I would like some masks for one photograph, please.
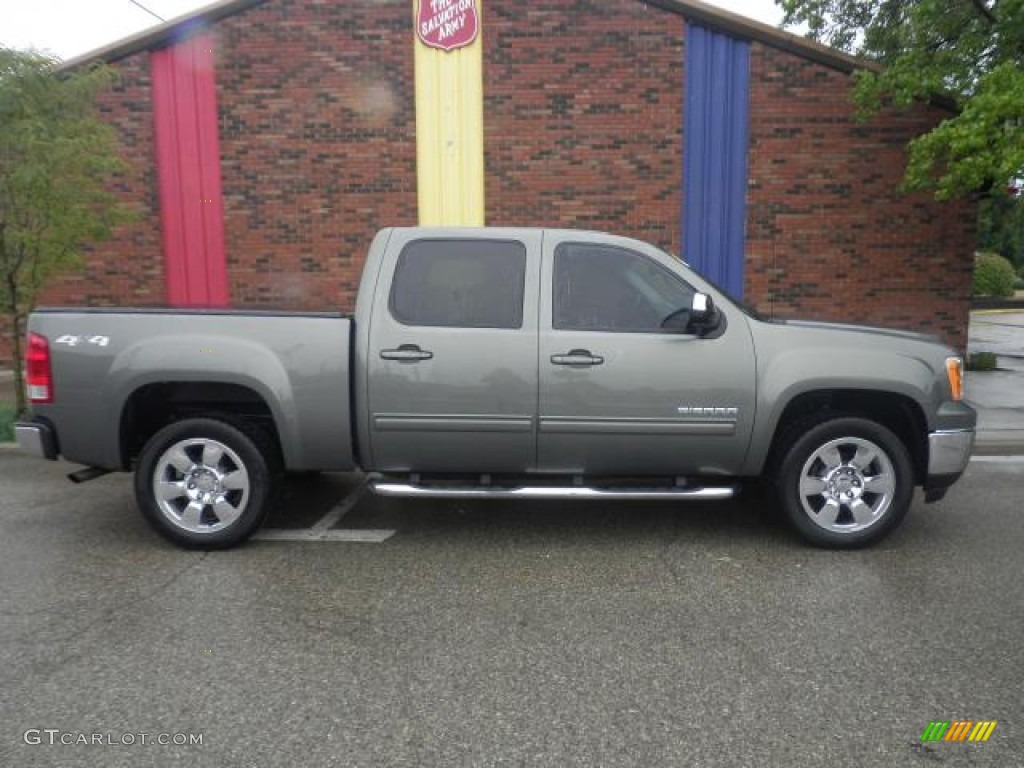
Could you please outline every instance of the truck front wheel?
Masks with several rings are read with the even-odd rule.
[[[814,545],[831,548],[857,548],[877,542],[899,525],[909,509],[913,492],[913,473],[907,449],[897,436],[878,423],[858,417],[836,417],[815,423],[798,425],[784,436],[781,445],[790,445],[783,458],[776,478],[781,504],[789,520],[800,535]]]
[[[135,474],[135,490],[138,506],[147,520],[162,536],[181,546],[200,549],[220,549],[234,546],[249,537],[262,522],[273,503],[279,483],[280,470],[275,447],[263,431],[245,421],[229,422],[213,418],[190,418],[172,424],[159,431],[147,442],[140,455]]]

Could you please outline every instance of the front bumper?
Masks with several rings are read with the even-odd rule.
[[[37,421],[30,422],[15,422],[15,429],[16,440],[21,450],[37,457],[52,460],[57,459],[57,444],[54,432],[48,424]]]
[[[929,456],[928,475],[961,475],[966,468],[972,451],[975,438],[975,429],[959,429],[957,430],[939,430],[929,434]]]
[[[975,440],[975,429],[951,429],[934,431],[929,434],[929,456],[927,477],[924,485],[925,501],[930,503],[942,499],[949,487],[959,479],[967,467]]]

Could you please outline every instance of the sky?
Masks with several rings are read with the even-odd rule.
[[[0,44],[13,48],[33,48],[67,59],[89,52],[158,24],[158,20],[130,0],[0,0]],[[714,5],[774,25],[781,21],[781,13],[772,0],[706,0]],[[137,0],[141,4],[166,21],[210,4],[212,0]]]

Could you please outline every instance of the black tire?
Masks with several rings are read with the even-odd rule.
[[[281,461],[276,445],[263,430],[248,422],[215,417],[185,419],[163,428],[147,442],[141,453],[136,467],[134,484],[137,503],[146,520],[166,539],[184,548],[212,550],[228,548],[243,542],[257,529],[276,502],[281,483]]]
[[[907,447],[892,431],[874,421],[853,416],[826,416],[799,423],[788,429],[778,442],[783,451],[776,473],[777,494],[784,514],[797,533],[814,546],[833,549],[848,549],[864,547],[880,541],[902,523],[913,498],[914,475]]]

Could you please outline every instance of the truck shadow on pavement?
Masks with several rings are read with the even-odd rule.
[[[265,523],[264,529],[297,530],[314,526],[340,504],[347,506],[345,515],[333,522],[332,530],[359,531],[395,531],[389,542],[457,545],[484,540],[495,546],[554,544],[558,546],[611,546],[623,542],[655,544],[674,540],[708,548],[752,548],[779,551],[813,551],[792,532],[765,487],[756,484],[746,485],[735,500],[718,502],[412,499],[375,496],[363,487],[361,475],[322,475],[290,483],[283,502]],[[898,550],[907,545],[924,546],[922,539],[935,544],[958,531],[956,509],[962,506],[965,493],[953,492],[948,500],[925,506],[918,491],[907,519],[885,544],[869,550]]]
[[[363,487],[359,475],[320,475],[289,478],[281,503],[266,521],[264,529],[294,530],[313,527],[337,506],[348,503],[349,509],[332,527],[345,530],[394,529],[401,538],[450,539],[488,537],[498,539],[542,538],[554,541],[620,541],[624,539],[660,539],[680,537],[698,540],[729,539],[761,540],[799,546],[782,523],[766,497],[755,489],[745,490],[736,500],[727,502],[616,501],[404,499],[375,496]],[[353,504],[349,497],[352,493],[359,494]]]
[[[720,502],[509,500],[404,499],[374,496],[363,485],[363,475],[324,473],[288,476],[279,503],[263,525],[263,530],[306,532],[330,520],[330,531],[395,531],[387,543],[459,545],[482,540],[491,548],[516,545],[573,547],[592,545],[609,548],[626,541],[646,545],[676,541],[707,548],[751,548],[779,551],[808,550],[789,530],[763,488],[747,486],[735,500]],[[130,474],[114,474],[80,486],[66,482],[65,475],[76,467],[65,462],[33,464],[23,479],[16,468],[29,463],[12,450],[3,455],[10,493],[32,499],[34,526],[75,526],[87,519],[89,536],[113,536],[125,544],[150,540],[150,532],[136,509]],[[931,507],[923,507],[918,494],[908,519],[882,549],[932,545],[972,532],[957,512],[972,495],[968,489],[955,489],[950,498]],[[987,471],[1017,472],[1017,466],[992,465]],[[278,546],[278,542],[263,542],[259,546]],[[337,515],[339,505],[347,508],[342,516]]]

